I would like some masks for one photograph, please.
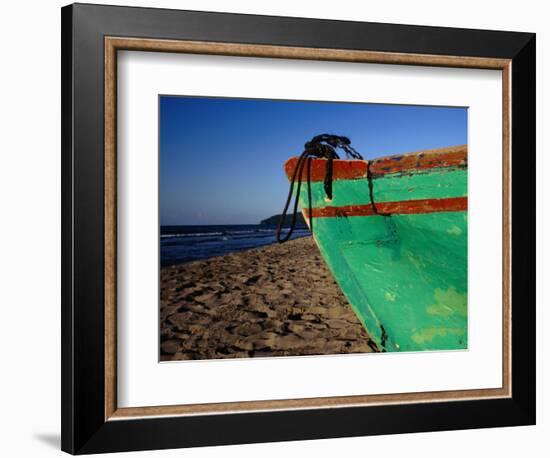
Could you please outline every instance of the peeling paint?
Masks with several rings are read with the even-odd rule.
[[[453,226],[448,229],[447,228],[447,233],[451,235],[457,235],[457,236],[462,234],[462,231],[458,226],[454,225]]]
[[[459,328],[430,327],[432,328],[426,328],[422,330],[411,335],[411,339],[416,343],[420,345],[424,345],[428,343],[432,342],[438,337],[445,337],[450,334],[457,336],[463,334],[463,329]]]
[[[426,308],[427,313],[431,315],[437,315],[445,317],[456,315],[466,317],[467,313],[467,293],[458,293],[454,287],[451,287],[445,291],[439,288],[434,291],[434,296],[435,302]]]

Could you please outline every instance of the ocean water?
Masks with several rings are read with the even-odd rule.
[[[174,265],[196,260],[204,259],[277,243],[275,236],[276,230],[276,225],[212,225],[202,226],[195,225],[191,226],[160,226],[160,257],[162,266]],[[296,227],[291,238],[294,239],[310,235],[309,229],[304,225]]]

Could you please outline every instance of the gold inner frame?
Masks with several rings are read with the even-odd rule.
[[[511,229],[511,60],[507,59],[412,54],[349,50],[188,41],[111,37],[105,37],[104,104],[104,167],[105,263],[104,267],[105,319],[105,384],[104,409],[106,421],[134,419],[155,416],[175,416],[238,413],[265,411],[329,408],[391,404],[470,400],[511,397]],[[270,58],[429,66],[488,69],[500,70],[502,74],[502,183],[503,267],[502,309],[503,315],[502,340],[502,387],[498,388],[371,395],[362,395],[276,400],[118,408],[117,401],[117,319],[116,306],[117,188],[117,50],[122,50]]]

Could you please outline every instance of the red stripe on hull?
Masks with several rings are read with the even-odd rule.
[[[467,197],[457,197],[455,198],[433,199],[427,199],[413,200],[394,202],[375,202],[376,208],[379,214],[418,214],[440,212],[446,212],[467,211]],[[366,204],[364,205],[354,205],[334,207],[329,206],[325,207],[312,208],[312,214],[313,218],[336,217],[369,216],[375,215],[372,204]],[[309,216],[307,207],[304,211],[305,216]]]
[[[371,172],[374,178],[392,173],[407,172],[437,168],[467,166],[467,146],[460,146],[403,155],[391,156],[371,160]],[[333,160],[333,180],[340,180],[366,178],[369,161],[356,160]],[[326,159],[311,159],[311,182],[323,181],[325,176]],[[285,162],[285,170],[287,177],[291,179],[297,163],[297,158],[293,157]],[[302,172],[302,181],[307,180],[307,161]]]

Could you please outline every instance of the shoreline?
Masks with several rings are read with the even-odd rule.
[[[267,246],[277,243],[276,238],[277,226],[262,224],[239,224],[237,225],[220,225],[168,226],[161,226],[160,243],[160,263],[162,267],[175,266],[201,260],[205,260]],[[304,225],[295,227],[292,239],[311,235],[308,227]]]
[[[160,262],[161,269],[170,268],[178,268],[186,266],[193,263],[200,262],[206,262],[233,255],[247,253],[256,250],[260,250],[268,247],[281,245],[275,240],[274,241],[264,244],[259,245],[254,247],[241,249],[231,252],[223,254],[205,258],[164,265]],[[311,234],[307,235],[296,235],[290,240],[284,243],[291,242],[305,238],[312,238]]]
[[[161,361],[256,357],[316,355],[373,352],[372,344],[367,332],[358,320],[324,262],[312,237],[306,236],[281,244],[274,244],[201,260],[161,268],[160,281],[161,298],[160,307]]]

